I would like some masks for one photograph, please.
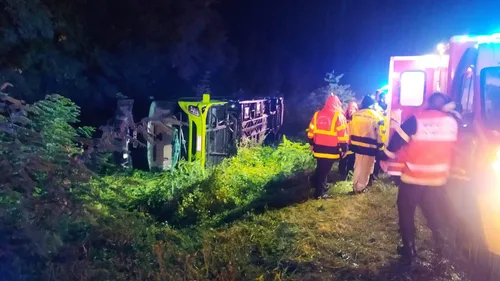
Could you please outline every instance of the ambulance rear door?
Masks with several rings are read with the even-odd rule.
[[[391,119],[391,124],[390,135],[392,135],[394,128],[394,123],[399,125],[412,115],[422,110],[428,97],[435,91],[446,92],[446,86],[447,70],[449,57],[446,55],[427,55],[423,56],[413,56],[391,57],[389,73],[389,90],[388,97],[390,98],[388,112]]]

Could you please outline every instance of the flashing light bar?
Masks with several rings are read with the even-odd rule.
[[[447,47],[448,46],[443,43],[441,43],[437,45],[437,50],[441,55],[445,54]]]
[[[390,90],[389,89],[389,85],[385,85],[385,86],[379,89],[378,90],[378,91],[383,92]]]
[[[478,44],[491,43],[500,43],[500,33],[495,33],[497,34],[487,35],[471,36],[465,35],[457,36],[453,36],[450,41],[453,42],[457,42],[461,43],[468,42],[477,42]]]

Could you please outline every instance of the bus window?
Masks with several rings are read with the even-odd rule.
[[[481,94],[483,111],[483,115],[487,124],[496,128],[496,129],[500,128],[500,123],[497,121],[500,120],[500,67],[490,67],[484,68],[481,72]]]
[[[426,75],[424,71],[408,71],[401,74],[400,85],[400,104],[403,106],[421,106],[424,101],[425,87]]]
[[[250,108],[249,106],[245,106],[244,109],[244,120],[248,120],[250,117]]]

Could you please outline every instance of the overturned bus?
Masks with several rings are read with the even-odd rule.
[[[141,140],[146,143],[146,149],[141,149],[141,153],[130,153],[124,150],[129,148],[128,143],[124,144],[123,158],[132,163],[129,155],[136,157],[142,157],[147,153],[147,163],[149,170],[155,171],[169,170],[176,166],[179,160],[198,161],[205,167],[210,167],[220,163],[223,159],[236,154],[238,144],[245,142],[253,142],[259,144],[276,141],[280,136],[279,130],[283,122],[284,102],[283,97],[268,97],[249,100],[241,100],[218,98],[213,100],[209,94],[204,94],[202,99],[186,98],[174,101],[154,101],[150,104],[148,117],[143,119],[143,124],[148,134]],[[133,104],[129,101],[121,100],[118,104]],[[117,118],[126,114],[117,114]]]

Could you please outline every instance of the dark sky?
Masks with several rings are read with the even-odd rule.
[[[485,34],[500,32],[500,1],[468,0],[338,0],[221,0],[220,9],[230,30],[228,35],[231,41],[239,47],[252,37],[269,47],[297,58],[300,62],[299,67],[314,73],[309,77],[316,77],[320,81],[325,72],[332,69],[345,74],[343,81],[352,85],[355,91],[363,94],[382,86],[387,83],[389,59],[390,55],[411,55],[426,54],[434,51],[438,43],[447,40],[450,36],[470,33]],[[272,69],[276,63],[269,59],[266,68]],[[240,53],[240,63],[245,62],[246,57]]]

